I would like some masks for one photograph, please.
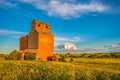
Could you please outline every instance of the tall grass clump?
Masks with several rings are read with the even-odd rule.
[[[64,56],[62,57],[61,58],[60,56],[59,61],[66,62],[66,60]]]

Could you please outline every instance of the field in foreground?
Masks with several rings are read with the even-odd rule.
[[[120,59],[96,59],[80,58],[82,59],[78,58],[77,59],[73,59],[75,60],[71,62],[69,60],[66,62],[61,62],[43,61],[23,61],[25,62],[17,61],[4,61],[6,60],[0,61],[0,80],[120,80]]]

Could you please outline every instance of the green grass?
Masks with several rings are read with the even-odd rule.
[[[60,62],[42,61],[9,61],[0,61],[0,80],[120,80],[120,64],[118,60],[104,60],[106,59],[98,60],[93,59],[95,60],[90,59],[86,60],[86,58],[82,58],[77,60],[77,59],[72,62]],[[115,68],[113,67],[118,66],[116,70],[113,70],[112,67]],[[101,60],[101,63],[104,62],[103,64],[100,64],[100,62]],[[108,68],[107,70],[106,66],[107,64]],[[92,62],[96,62],[97,63],[92,63]],[[111,64],[111,62],[113,63],[115,64]],[[96,67],[97,65],[98,67],[98,68]],[[80,61],[82,62],[79,62]],[[102,68],[99,68],[100,67]]]
[[[99,69],[112,71],[116,72],[120,72],[120,59],[97,59],[83,58],[74,58],[74,62],[70,62],[73,64],[83,66],[85,68],[86,67],[96,69],[98,69],[101,70]],[[69,58],[65,59],[68,61],[69,61]]]
[[[15,51],[14,51],[9,54],[10,55],[6,54],[0,54],[0,80],[120,80],[120,53],[100,53],[94,54],[96,53],[86,54],[88,53],[80,54],[73,54],[69,53],[65,54],[56,54],[57,57],[61,58],[60,61],[61,62],[44,61],[40,61],[30,60],[32,61],[27,60],[23,61],[23,62],[19,60],[20,56],[18,55],[19,53]]]

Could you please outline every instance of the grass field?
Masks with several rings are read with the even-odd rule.
[[[107,70],[116,72],[120,72],[120,59],[97,59],[83,58],[74,58],[74,62],[71,63],[73,64],[83,66],[85,68],[86,67],[87,68],[91,68],[101,70]],[[70,60],[68,59],[67,59],[68,61]]]
[[[120,80],[120,59],[102,59],[94,58],[96,59],[86,58],[73,58],[73,61],[70,61],[70,58],[65,58],[66,60],[66,62],[61,62],[43,61],[23,61],[25,62],[19,61],[1,60],[0,63],[0,80]]]

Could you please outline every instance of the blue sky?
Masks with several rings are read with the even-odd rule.
[[[51,31],[55,36],[55,46],[60,44],[67,43],[71,43],[77,46],[77,51],[72,51],[75,52],[116,52],[120,51],[120,1],[118,0],[0,0],[0,52],[3,53],[8,53],[15,49],[19,50],[19,37],[28,34],[30,30],[31,26],[31,21],[35,19],[51,24]]]

